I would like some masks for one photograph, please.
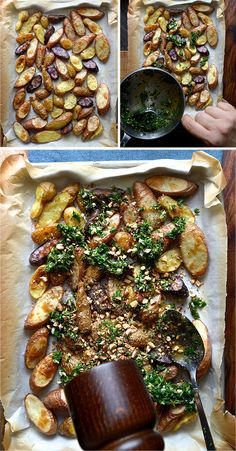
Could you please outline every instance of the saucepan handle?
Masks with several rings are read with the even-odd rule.
[[[130,136],[126,133],[124,133],[123,137],[122,137],[120,145],[122,146],[120,147],[126,147],[127,144],[131,138],[131,136]]]

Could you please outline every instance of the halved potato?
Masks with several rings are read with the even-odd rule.
[[[76,438],[76,433],[74,427],[73,422],[71,417],[68,417],[63,420],[63,421],[59,426],[58,430],[59,434],[60,434],[67,437],[72,438]]]
[[[80,15],[81,16],[85,18],[89,18],[95,20],[97,20],[103,17],[104,16],[104,12],[94,8],[84,7],[86,8],[81,8],[77,9],[77,11]]]
[[[26,347],[24,359],[25,361],[25,366],[29,369],[34,369],[39,362],[43,359],[46,354],[48,346],[49,338],[49,334],[50,336],[49,330],[45,327],[41,327],[43,328],[38,329],[29,339]]]
[[[194,326],[195,326],[201,337],[203,341],[204,347],[204,356],[197,369],[197,379],[203,378],[202,377],[206,374],[207,374],[211,366],[211,361],[212,353],[211,344],[208,332],[208,329],[206,325],[200,320],[193,320],[192,322]]]
[[[47,323],[50,317],[50,313],[54,311],[57,307],[63,296],[64,291],[62,286],[56,286],[46,291],[38,300],[33,308],[29,313],[25,321],[25,326],[24,324],[25,329],[35,329],[40,327]]]
[[[71,112],[65,112],[60,116],[47,124],[46,129],[49,130],[58,130],[66,126],[72,120],[72,116],[73,116]]]
[[[108,60],[110,53],[110,45],[108,40],[106,36],[102,33],[101,33],[97,35],[95,39],[95,49],[96,55],[100,61],[105,62]]]
[[[180,246],[183,262],[186,268],[194,277],[198,277],[203,275],[206,271],[208,266],[208,250],[204,235],[198,226],[194,224],[187,225],[185,230],[180,236]]]
[[[94,248],[95,247],[102,243],[105,243],[111,240],[116,233],[118,229],[120,222],[120,217],[119,213],[115,213],[114,215],[110,217],[109,223],[107,224],[106,228],[104,228],[102,237],[98,235],[95,235],[90,242],[90,247]]]
[[[155,266],[158,272],[163,273],[176,271],[182,263],[182,259],[180,250],[178,248],[174,248],[164,252],[161,256],[157,262],[156,261]]]
[[[171,218],[174,218],[180,216],[180,217],[184,217],[188,223],[194,223],[195,219],[194,213],[192,211],[187,205],[183,205],[179,206],[177,201],[166,195],[162,195],[162,196],[158,198],[158,201],[161,206],[166,210]]]
[[[36,300],[40,298],[44,293],[48,287],[49,283],[48,273],[46,273],[45,269],[46,265],[40,265],[36,270],[32,276],[30,280],[29,289],[31,297]]]
[[[164,211],[158,208],[158,202],[155,196],[149,187],[145,183],[139,182],[135,182],[133,186],[133,191],[135,200],[137,204],[137,209],[141,209],[140,210],[141,215],[144,220],[149,222],[154,229],[158,228],[165,220],[165,215],[162,215],[163,212]]]
[[[46,131],[41,131],[32,136],[31,142],[33,142],[39,144],[43,144],[56,141],[61,139],[62,137],[61,133],[58,131],[44,130]]]
[[[43,389],[48,386],[53,379],[57,371],[59,365],[53,361],[53,353],[50,353],[39,362],[35,367],[30,377],[29,382],[30,387],[33,392],[36,393],[40,392]]]
[[[159,192],[159,193],[174,197],[185,197],[189,196],[193,194],[197,191],[198,187],[195,183],[182,178],[170,176],[153,176],[146,179],[145,182],[154,192]]]
[[[110,94],[108,86],[104,83],[101,83],[98,87],[96,94],[96,102],[98,111],[100,115],[102,115],[106,113],[109,110],[110,106]]]
[[[26,395],[24,402],[26,411],[28,417],[37,428],[43,433],[47,435],[54,435],[57,430],[57,421],[55,417],[50,410],[46,408],[42,402],[38,397],[31,393]]]
[[[32,239],[36,244],[40,245],[51,239],[55,238],[59,238],[61,235],[56,225],[51,225],[44,227],[40,227],[33,231],[31,235]]]
[[[215,48],[218,42],[218,33],[216,27],[213,25],[208,25],[206,30],[207,40],[210,46],[214,48]]]
[[[73,199],[69,192],[65,191],[63,191],[56,195],[52,201],[47,203],[44,207],[41,215],[39,219],[38,225],[39,227],[43,227],[51,225],[55,225],[60,219],[63,212],[67,206],[71,203]]]
[[[215,64],[211,64],[208,71],[207,76],[208,85],[209,89],[213,89],[217,86],[218,82],[218,72],[217,68]]]

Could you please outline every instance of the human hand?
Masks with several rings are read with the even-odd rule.
[[[186,130],[205,142],[208,146],[231,147],[236,147],[236,109],[230,104],[224,100],[219,102],[217,106],[209,106],[203,111],[196,114],[195,118],[194,118],[187,114],[183,116],[182,123]]]

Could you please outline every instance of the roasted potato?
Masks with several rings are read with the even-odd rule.
[[[218,33],[216,27],[213,25],[208,25],[206,31],[207,40],[210,46],[214,48],[215,48],[218,42]]]
[[[180,250],[178,248],[174,248],[169,250],[162,254],[158,261],[154,264],[158,272],[162,273],[166,273],[176,271],[182,263],[182,259]]]
[[[49,409],[47,409],[39,398],[33,394],[29,393],[25,398],[24,402],[26,411],[28,417],[37,428],[43,433],[47,435],[54,435],[57,430],[57,421],[55,417]]]
[[[37,12],[30,16],[29,17],[23,24],[21,28],[21,33],[31,33],[33,28],[36,23],[38,23],[42,15],[43,14],[39,11],[37,11]]]
[[[76,11],[71,11],[71,20],[74,28],[78,36],[82,36],[86,34],[86,31],[85,26],[81,17]]]
[[[34,76],[36,71],[35,67],[30,67],[21,73],[19,77],[16,81],[14,86],[15,88],[19,88],[23,87],[29,83],[32,79]]]
[[[62,138],[62,134],[60,132],[54,131],[45,131],[47,130],[36,133],[37,134],[33,135],[31,141],[38,144],[43,144],[59,140]]]
[[[164,195],[163,195],[158,198],[158,200],[159,204],[165,209],[171,218],[174,218],[180,216],[180,217],[184,217],[188,224],[189,223],[194,223],[195,219],[194,213],[191,210],[187,205],[183,205],[179,206],[177,201],[168,196]]]
[[[55,94],[59,96],[62,96],[68,92],[72,91],[75,86],[75,84],[74,80],[70,79],[63,81],[56,86],[55,90]]]
[[[105,13],[95,8],[78,8],[77,11],[79,15],[85,18],[89,18],[93,20],[97,20],[103,17]]]
[[[16,110],[18,110],[20,106],[24,103],[26,96],[26,91],[24,87],[21,87],[23,88],[17,90],[13,100],[13,108]]]
[[[108,60],[110,53],[110,47],[109,42],[106,36],[102,33],[101,33],[97,35],[95,39],[95,49],[96,55],[100,61],[105,62]]]
[[[66,207],[70,205],[73,200],[73,196],[68,192],[67,191],[63,191],[61,192],[55,196],[53,200],[45,205],[43,209],[42,213],[39,219],[38,225],[39,227],[43,227],[56,224],[60,219],[62,214]]]
[[[53,353],[50,353],[41,360],[35,367],[32,372],[29,380],[29,384],[31,389],[34,393],[38,393],[43,389],[48,386],[53,379],[56,373],[58,368],[58,364],[53,361]]]
[[[35,300],[39,299],[47,289],[49,284],[49,280],[48,273],[46,273],[45,269],[46,265],[41,265],[41,266],[37,268],[33,275],[32,275],[30,280],[29,289],[31,297]]]
[[[22,124],[26,130],[29,130],[40,131],[44,129],[47,123],[48,122],[38,117],[34,117],[31,119],[29,119],[23,122],[23,124]]]
[[[50,313],[54,311],[57,307],[63,296],[64,291],[61,286],[57,286],[50,289],[45,292],[42,296],[36,303],[32,310],[28,313],[25,323],[25,329],[36,329],[41,327],[47,323],[50,317]]]
[[[15,133],[15,134],[21,141],[25,143],[29,143],[30,141],[30,137],[28,132],[23,126],[23,125],[18,122],[15,122],[13,125],[13,129]]]
[[[198,226],[194,224],[188,224],[184,232],[180,236],[180,246],[183,262],[186,268],[194,277],[198,277],[202,276],[206,272],[208,265],[208,250],[204,235]]]
[[[26,347],[24,359],[25,359],[25,366],[29,369],[34,369],[39,362],[43,359],[46,354],[48,346],[50,332],[49,331],[46,327],[41,327],[43,328],[38,329],[29,339]]]
[[[140,210],[142,218],[146,221],[148,221],[154,229],[159,228],[160,224],[164,222],[165,218],[165,215],[163,215],[163,210],[158,209],[158,204],[157,200],[155,196],[151,190],[145,183],[139,182],[135,182],[133,186],[133,191],[135,200],[137,204],[137,208]]]
[[[63,420],[63,422],[59,425],[58,430],[59,434],[60,434],[67,437],[72,438],[76,438],[76,433],[74,427],[73,422],[71,417],[68,417]]]
[[[88,35],[85,35],[75,40],[73,44],[73,52],[74,54],[78,54],[82,52],[84,50],[92,43],[95,38],[96,35],[92,33],[93,34]]]
[[[96,35],[102,33],[102,28],[99,24],[92,20],[88,18],[85,18],[83,21],[84,25],[90,30],[90,32]]]
[[[209,67],[209,69],[207,75],[207,80],[209,89],[213,89],[217,86],[218,82],[218,72],[217,68],[215,64],[211,64]]]
[[[44,405],[49,409],[50,409],[57,412],[64,413],[69,413],[69,409],[65,395],[64,390],[61,388],[57,388],[57,389],[50,391],[43,400]]]
[[[71,112],[66,112],[64,113],[56,119],[48,123],[45,128],[47,129],[45,130],[59,130],[67,125],[72,120],[72,116],[73,116]]]
[[[106,243],[112,239],[116,233],[120,224],[120,217],[119,213],[115,213],[114,215],[110,217],[110,220],[106,227],[104,228],[102,236],[98,235],[93,236],[93,237],[90,242],[90,247],[94,248],[95,247],[102,243]]]
[[[31,209],[30,216],[33,220],[38,218],[41,214],[45,203],[51,200],[55,197],[56,193],[56,189],[55,185],[51,182],[43,182],[39,184],[39,185],[36,189],[36,198],[34,203]],[[37,244],[41,244],[43,243],[39,243]]]
[[[211,366],[211,361],[212,353],[211,344],[208,332],[208,329],[204,323],[200,320],[194,320],[193,323],[200,335],[202,339],[204,346],[204,356],[197,369],[197,379],[201,378],[207,374]]]
[[[145,180],[145,182],[154,192],[158,192],[165,195],[173,197],[186,197],[190,196],[196,192],[199,187],[194,183],[182,178],[170,176],[152,176]]]
[[[86,222],[84,215],[78,208],[73,207],[69,207],[67,208],[66,208],[63,214],[63,216],[65,223],[71,226],[76,226],[84,229]]]
[[[29,261],[31,265],[35,266],[39,266],[45,264],[47,260],[47,257],[51,250],[55,247],[58,242],[58,239],[51,239],[37,248],[30,254]]]
[[[64,33],[64,32],[63,28],[60,28],[52,34],[47,43],[47,47],[49,48],[53,48],[54,47],[58,44]]]
[[[96,94],[96,101],[98,112],[101,115],[103,115],[109,110],[110,106],[110,94],[108,86],[104,83],[102,83],[98,86]]]

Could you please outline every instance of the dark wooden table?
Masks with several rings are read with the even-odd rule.
[[[227,101],[236,107],[236,27],[236,0],[225,0],[225,13],[226,31],[225,54],[224,68],[223,89],[223,96]],[[173,132],[166,136],[157,140],[147,141],[138,140],[133,138],[129,141],[129,147],[154,147],[205,147],[204,143],[193,136],[185,130],[181,123]],[[127,50],[128,46],[127,35],[127,16],[128,0],[121,0],[121,80],[127,73]]]

